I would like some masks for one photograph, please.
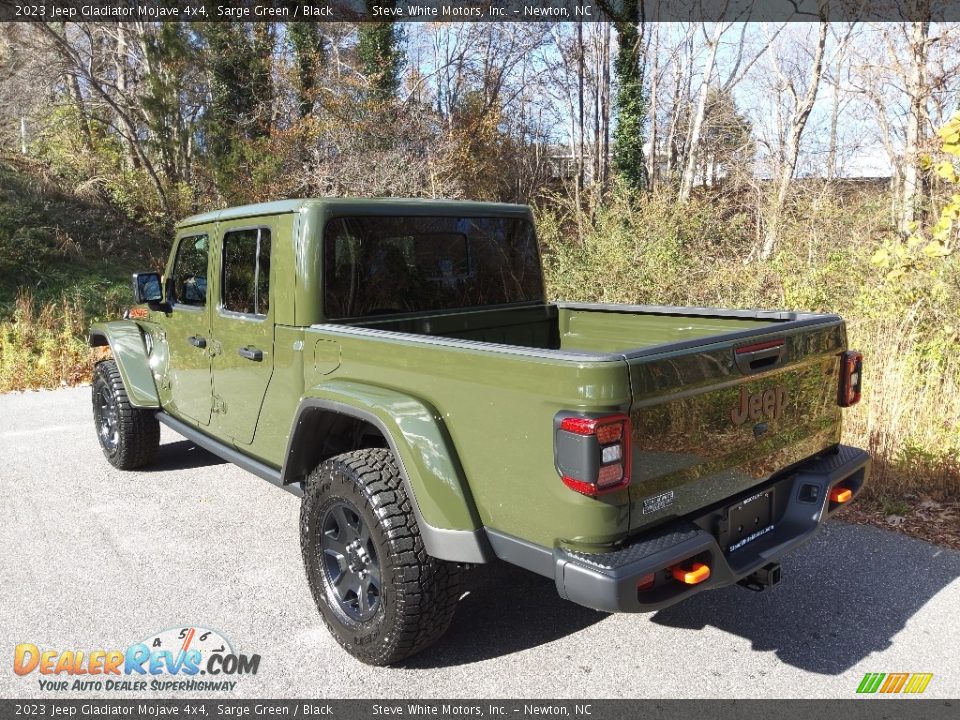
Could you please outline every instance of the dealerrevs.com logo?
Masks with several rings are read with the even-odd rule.
[[[261,655],[237,654],[224,636],[210,629],[192,626],[167,629],[122,649],[47,649],[31,643],[19,643],[14,650],[13,671],[20,676],[37,675],[40,691],[231,691],[237,686],[239,676],[257,674]]]

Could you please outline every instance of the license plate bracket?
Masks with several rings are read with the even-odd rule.
[[[772,522],[774,503],[774,488],[769,488],[748,497],[729,507],[727,511],[726,532],[725,542],[721,545],[726,547],[727,552],[733,552],[742,548],[765,534],[772,529]]]

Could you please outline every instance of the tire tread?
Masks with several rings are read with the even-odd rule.
[[[389,449],[374,448],[353,451],[333,458],[320,465],[307,479],[301,513],[301,533],[309,531],[310,515],[323,496],[318,490],[326,474],[339,470],[354,481],[367,501],[387,538],[388,559],[400,581],[390,587],[397,605],[395,627],[388,629],[386,641],[369,648],[351,647],[332,626],[325,613],[320,613],[332,635],[353,655],[368,664],[387,665],[396,663],[421,651],[438,640],[448,630],[461,594],[461,568],[454,564],[436,559],[427,554],[410,500],[404,490],[402,476],[395,458]],[[322,601],[322,589],[317,587],[318,579],[312,577],[304,543],[305,565],[313,594],[319,605]],[[381,568],[385,567],[385,558],[381,558]]]
[[[103,360],[96,365],[93,386],[93,403],[97,402],[97,381],[101,380],[109,386],[116,400],[119,425],[119,441],[115,452],[111,454],[104,449],[105,456],[117,469],[130,470],[150,464],[156,459],[160,438],[160,428],[154,410],[134,408],[129,400],[120,372],[115,360]]]

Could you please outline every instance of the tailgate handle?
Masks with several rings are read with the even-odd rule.
[[[739,347],[735,349],[735,358],[737,366],[743,374],[751,374],[776,367],[782,363],[785,349],[785,340],[779,339]]]

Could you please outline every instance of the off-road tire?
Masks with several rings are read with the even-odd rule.
[[[159,423],[153,410],[135,408],[130,403],[118,368],[114,360],[104,360],[95,365],[92,387],[92,401],[95,426],[102,450],[108,461],[115,467],[122,470],[130,470],[144,466],[155,460],[159,448],[160,434]],[[104,412],[112,411],[114,426],[109,438],[104,428]]]
[[[346,453],[327,460],[317,467],[307,479],[301,506],[300,525],[301,546],[306,574],[312,594],[322,618],[333,636],[345,650],[364,663],[381,666],[396,663],[426,648],[440,638],[449,627],[460,595],[461,571],[460,566],[428,556],[409,500],[405,492],[396,459],[388,449],[366,449]],[[367,541],[375,552],[380,585],[377,601],[369,604],[373,616],[363,620],[349,616],[335,589],[326,552],[322,549],[324,530],[339,508],[353,508],[358,526],[367,528]],[[335,558],[334,567],[343,567]]]

